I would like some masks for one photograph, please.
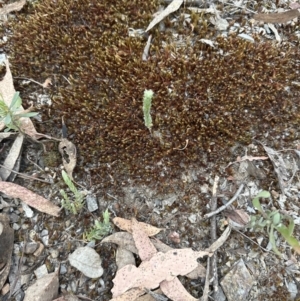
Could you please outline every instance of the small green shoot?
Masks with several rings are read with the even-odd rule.
[[[145,125],[149,130],[151,133],[151,129],[153,125],[152,120],[151,114],[150,113],[152,102],[152,100],[154,93],[152,90],[145,90],[144,92],[143,101],[143,105],[144,121]]]
[[[6,127],[5,131],[13,130],[17,131],[20,130],[20,118],[24,117],[28,117],[28,118],[36,116],[39,113],[35,112],[31,112],[22,110],[21,105],[22,107],[22,101],[19,95],[19,92],[15,92],[15,93],[11,102],[10,106],[7,106],[7,105],[1,97],[0,98],[0,121],[3,121]]]
[[[261,205],[259,199],[261,197],[266,198],[270,197],[270,193],[266,191],[261,191],[252,201],[253,205],[258,211],[261,215],[251,216],[249,227],[255,230],[262,230],[267,226],[267,231],[271,245],[273,250],[277,255],[282,256],[276,246],[274,231],[279,232],[290,246],[300,255],[300,242],[292,235],[294,230],[294,222],[291,217],[280,214],[278,210],[264,210]]]
[[[95,220],[95,223],[92,229],[84,234],[84,239],[88,241],[96,240],[100,240],[111,232],[112,229],[111,224],[109,220],[110,215],[108,211],[108,209],[106,209],[104,213],[103,211],[103,222],[98,221],[100,220]]]
[[[64,170],[62,170],[62,176],[65,183],[69,188],[74,195],[74,200],[71,200],[63,189],[60,190],[60,192],[63,197],[62,203],[62,207],[73,214],[77,214],[83,207],[84,203],[84,195],[82,192],[78,191],[74,184],[70,178]]]

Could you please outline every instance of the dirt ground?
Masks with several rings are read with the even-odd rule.
[[[134,218],[164,230],[154,237],[173,248],[206,249],[221,235],[229,222],[227,218],[240,222],[234,213],[238,210],[250,216],[256,215],[251,201],[261,190],[270,191],[271,197],[261,201],[264,208],[292,218],[295,224],[294,236],[299,241],[299,189],[300,139],[299,135],[300,63],[299,47],[300,27],[296,4],[283,1],[210,2],[188,1],[152,29],[152,45],[144,62],[142,55],[150,35],[145,30],[160,6],[166,7],[171,2],[115,1],[44,1],[28,3],[21,11],[11,13],[2,22],[2,50],[8,55],[16,90],[20,92],[25,108],[33,99],[42,119],[32,119],[38,132],[62,139],[62,116],[67,127],[67,137],[77,147],[77,165],[73,173],[78,189],[87,191],[88,197],[96,202],[97,209],[91,211],[88,203],[75,215],[62,208],[58,218],[35,210],[30,214],[19,199],[0,194],[0,211],[8,216],[14,232],[12,263],[8,279],[9,289],[0,299],[22,301],[28,288],[35,282],[41,269],[49,273],[59,270],[59,295],[76,300],[106,301],[112,299],[113,280],[118,268],[116,262],[117,244],[94,241],[89,244],[102,258],[103,276],[91,279],[72,266],[68,258],[76,249],[88,245],[83,236],[108,207],[111,217]],[[209,300],[299,300],[299,256],[279,233],[275,233],[275,242],[281,256],[274,253],[266,229],[259,231],[243,227],[233,230],[212,261]],[[46,138],[36,142],[28,136],[24,142],[17,169],[20,173],[47,180],[52,184],[29,180],[17,175],[8,179],[44,197],[61,207],[60,189],[64,189],[72,196],[61,176],[62,162],[57,142]],[[144,125],[142,109],[143,90],[153,88],[155,95],[152,108],[153,128],[151,132]],[[194,279],[178,276],[184,287],[196,299],[203,297],[206,275]],[[0,140],[0,164],[8,155],[14,139]],[[204,218],[206,214],[224,205],[238,192],[235,201],[215,218]],[[246,291],[240,295],[225,283],[240,285]],[[27,79],[43,83],[49,76],[53,85],[45,88]],[[253,15],[266,12],[276,14],[265,18],[261,14],[254,23]],[[171,300],[157,295],[148,300]],[[215,286],[226,295],[212,293]],[[1,245],[0,259],[5,262],[4,251]],[[201,264],[207,268],[207,259],[200,259]],[[110,234],[120,231],[115,225]],[[137,266],[142,260],[135,254]],[[242,264],[243,268],[233,268],[237,264]],[[282,10],[291,12],[282,16]],[[238,38],[233,32],[244,35]]]

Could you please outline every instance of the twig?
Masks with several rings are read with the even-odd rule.
[[[42,84],[32,79],[24,77],[14,77],[14,79],[18,79],[27,80],[41,86],[41,87],[45,88],[46,87]]]
[[[246,238],[256,245],[263,251],[268,253],[272,253],[276,255],[273,251],[269,250],[266,249],[261,246],[249,237],[237,229],[233,227],[230,229],[232,229],[240,234],[244,237]]]
[[[186,149],[186,148],[188,145],[189,140],[187,139],[186,138],[186,143],[184,147],[182,148],[174,148],[172,149],[181,151],[185,149]]]
[[[82,295],[75,295],[80,299],[90,301],[94,301],[94,300],[89,298]]]
[[[209,282],[210,274],[210,257],[208,257],[207,264],[206,275],[205,284],[203,292],[203,297],[202,295],[201,301],[206,301],[208,300],[209,292],[209,284],[210,280]]]
[[[214,253],[211,260],[211,268],[210,266],[211,273],[213,277],[213,297],[216,301],[216,297],[218,292],[219,282],[218,284],[217,264],[217,254],[215,251]],[[214,180],[213,188],[212,192],[211,209],[214,212],[217,208],[217,189],[219,178],[217,175]],[[216,216],[213,216],[211,220],[211,239],[213,243],[217,240],[216,221]]]
[[[21,259],[20,257],[19,262],[18,268],[16,273],[15,278],[12,284],[11,283],[10,291],[8,299],[11,298],[11,297],[13,293],[19,278],[21,274],[21,269],[23,264],[23,260],[26,244],[26,238],[24,238],[24,243],[21,255]]]
[[[0,163],[0,167],[2,167],[11,172],[16,174],[21,177],[25,179],[34,180],[35,180],[45,183],[50,184],[54,184],[48,181],[37,178],[27,175],[20,173],[16,171],[10,169],[1,164]]]
[[[146,45],[143,52],[142,59],[143,61],[147,61],[148,60],[149,52],[149,51],[151,44],[152,35],[149,35]]]
[[[230,200],[224,205],[220,207],[216,210],[212,212],[208,213],[204,215],[204,219],[207,219],[219,213],[225,209],[235,201],[240,194],[244,187],[244,184],[241,184],[234,196],[233,196],[231,200]]]
[[[237,5],[229,3],[222,3],[225,5],[233,6],[234,7],[249,11],[251,13],[257,14],[256,13],[256,12],[247,8],[248,7],[244,7]]]

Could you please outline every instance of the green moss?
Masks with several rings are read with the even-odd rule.
[[[185,47],[177,48],[170,28],[163,32],[153,29],[153,41],[148,62],[141,59],[146,38],[128,37],[128,28],[146,28],[157,6],[157,1],[101,1],[91,0],[73,1],[59,0],[55,1],[45,0],[35,10],[29,18],[20,18],[14,26],[14,37],[11,41],[12,63],[15,76],[39,77],[40,82],[51,75],[54,79],[53,102],[50,113],[54,124],[59,125],[63,114],[72,138],[79,149],[82,167],[89,167],[93,176],[93,183],[105,187],[119,187],[130,180],[158,187],[169,185],[168,180],[179,175],[186,166],[206,166],[202,154],[207,154],[207,160],[216,163],[228,160],[228,148],[236,142],[249,143],[253,137],[260,138],[266,133],[278,140],[285,129],[299,126],[298,104],[299,92],[290,82],[299,80],[298,67],[296,59],[299,55],[297,45],[287,44],[281,47],[272,46],[271,42],[252,44],[235,36],[217,39],[218,49],[211,49],[198,40],[215,35],[205,19],[193,17],[193,22],[198,25],[193,34],[179,22],[174,24],[166,20],[184,39]],[[155,94],[152,105],[151,114],[153,120],[152,137],[144,124],[142,108],[142,97],[145,89],[152,89]],[[289,139],[297,138],[296,132],[290,131]],[[185,146],[187,139],[189,144],[183,151],[179,150]],[[290,85],[290,93],[284,89]],[[70,84],[63,78],[69,78]]]

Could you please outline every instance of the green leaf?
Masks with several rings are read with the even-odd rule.
[[[272,248],[275,253],[279,256],[281,257],[282,255],[277,248],[276,245],[274,234],[274,227],[272,224],[269,232],[269,238],[271,245],[272,243]]]
[[[9,107],[10,110],[15,111],[21,106],[22,102],[21,98],[19,96],[19,92],[16,92],[14,95],[14,96]]]
[[[36,116],[40,113],[37,112],[29,112],[27,113],[23,113],[17,114],[15,115],[21,118],[22,117],[28,117],[28,118]]]
[[[12,121],[11,115],[9,114],[5,116],[7,117],[4,118],[4,121],[3,121],[6,126],[8,126]]]
[[[78,192],[77,188],[74,185],[72,181],[68,175],[63,169],[62,171],[62,176],[64,181],[71,191],[75,194],[79,193]]]
[[[267,191],[262,191],[257,194],[259,195],[256,195],[256,198],[261,198],[259,197],[265,198],[269,198],[270,197],[270,193]]]
[[[104,224],[109,224],[109,219],[110,215],[108,211],[108,209],[106,209],[103,213],[103,220]]]
[[[281,221],[281,216],[279,212],[278,211],[274,213],[276,214],[274,214],[272,219],[274,226],[277,226]]]
[[[263,210],[260,203],[259,198],[254,198],[252,201],[254,208],[258,210],[259,212],[263,212]]]

